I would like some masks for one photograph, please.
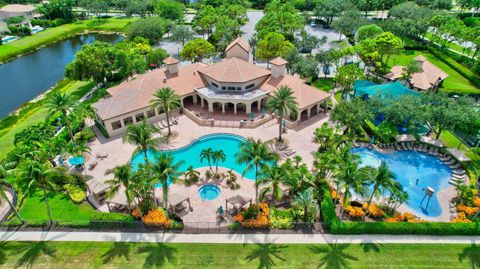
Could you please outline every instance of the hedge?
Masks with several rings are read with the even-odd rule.
[[[335,212],[335,208],[329,191],[326,189],[321,205],[322,220],[324,224],[325,229],[329,230],[331,234],[411,234],[434,235],[480,235],[480,223],[462,223],[440,222],[411,223],[405,222],[390,223],[384,222],[343,222],[338,219]]]

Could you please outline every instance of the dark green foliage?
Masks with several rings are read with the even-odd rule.
[[[162,18],[156,17],[151,17],[147,18],[144,18],[136,21],[129,26],[127,30],[127,39],[132,40],[139,36],[148,39],[151,45],[157,44],[163,36],[167,31],[168,21]]]

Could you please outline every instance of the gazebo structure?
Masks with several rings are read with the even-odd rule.
[[[191,204],[190,201],[190,197],[181,194],[175,193],[168,195],[168,202],[169,206],[174,213],[177,212],[181,211],[185,209],[186,209],[185,204],[186,203],[188,203],[188,209],[189,211],[192,210]]]
[[[96,200],[100,202],[104,200],[105,199],[105,195],[106,191],[111,187],[109,185],[99,181],[95,179],[93,179],[86,182],[87,187],[90,193],[94,196]]]
[[[238,195],[237,195],[230,197],[225,200],[225,206],[226,212],[227,212],[232,216],[242,209],[245,205],[250,204],[251,206],[252,202],[252,199],[250,198]],[[231,206],[230,210],[229,208],[229,203]]]
[[[448,148],[446,149],[449,154],[460,163],[467,162],[471,161],[471,159],[464,154],[461,150],[453,148]]]
[[[399,143],[406,142],[416,142],[417,140],[414,135],[408,134],[400,134],[402,135],[397,135],[395,139],[397,140],[395,141]]]
[[[120,188],[120,190],[111,198],[107,198],[106,201],[108,208],[110,212],[119,211],[124,211],[127,209],[128,203],[124,188]]]

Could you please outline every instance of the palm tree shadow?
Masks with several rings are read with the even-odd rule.
[[[114,259],[124,257],[128,262],[130,259],[130,253],[132,249],[132,245],[130,243],[122,242],[115,242],[112,246],[107,252],[102,255],[102,260],[103,264],[105,264],[109,263],[114,260]]]
[[[0,265],[4,264],[6,262],[7,256],[6,251],[7,247],[6,249],[6,244],[5,242],[1,242],[0,245]]]
[[[364,253],[367,253],[371,251],[374,252],[380,252],[380,247],[383,247],[383,245],[379,243],[361,243],[360,245]]]
[[[162,243],[157,243],[155,244],[151,244],[139,247],[136,253],[140,254],[147,253],[147,256],[143,265],[143,268],[161,268],[167,262],[171,263],[175,261],[176,249],[171,247],[166,244]]]
[[[339,269],[342,268],[349,268],[349,261],[358,261],[358,258],[348,254],[344,253],[344,250],[348,248],[350,244],[339,244],[336,243],[332,244],[328,244],[328,248],[317,246],[310,247],[310,251],[316,254],[325,254],[321,258],[317,268]]]
[[[464,248],[462,252],[459,255],[458,260],[461,261],[468,259],[471,265],[471,269],[480,268],[480,246],[475,244],[476,243],[472,243],[469,247]]]
[[[252,261],[258,258],[259,262],[258,269],[264,269],[262,268],[268,269],[276,266],[275,259],[285,261],[285,259],[280,256],[283,249],[288,246],[281,246],[274,244],[268,243],[270,244],[263,244],[257,243],[257,248],[250,253],[246,258],[248,261]]]
[[[23,267],[32,268],[34,264],[41,255],[45,257],[50,258],[56,257],[55,256],[56,249],[48,244],[48,242],[42,241],[38,241],[40,242],[28,243],[22,246],[15,251],[20,252],[25,252],[18,260],[14,268]]]

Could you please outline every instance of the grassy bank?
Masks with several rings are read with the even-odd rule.
[[[16,133],[20,132],[30,126],[43,122],[48,114],[48,110],[45,108],[44,99],[39,101],[39,105],[33,105],[32,108],[26,108],[26,112],[20,114],[13,124],[6,128],[0,130],[0,160],[4,158],[6,154],[14,148],[13,142]],[[71,93],[75,99],[79,99],[93,88],[93,83],[74,81],[68,81],[68,80],[59,83],[49,94],[55,91],[66,92]]]
[[[479,265],[480,255],[480,248],[475,245],[433,245],[355,244],[307,245],[238,244],[181,244],[135,243],[86,242],[36,242],[32,243],[16,242],[2,244],[0,251],[0,268],[28,267],[39,268],[203,268],[341,268],[475,268]]]
[[[389,62],[389,66],[400,65],[406,65],[410,60],[419,55],[423,55],[432,63],[441,69],[449,75],[444,81],[442,86],[440,89],[441,91],[452,94],[454,93],[461,94],[480,94],[480,89],[478,88],[467,79],[435,56],[427,51],[410,50],[406,50],[403,54],[399,55],[392,55]],[[469,69],[465,71],[471,72]]]
[[[127,25],[136,19],[116,18],[110,18],[108,19],[93,19],[67,24],[52,28],[50,28],[38,33],[0,46],[0,62],[8,61],[19,55],[32,52],[41,47],[64,39],[70,36],[86,31],[100,31],[123,32]]]

